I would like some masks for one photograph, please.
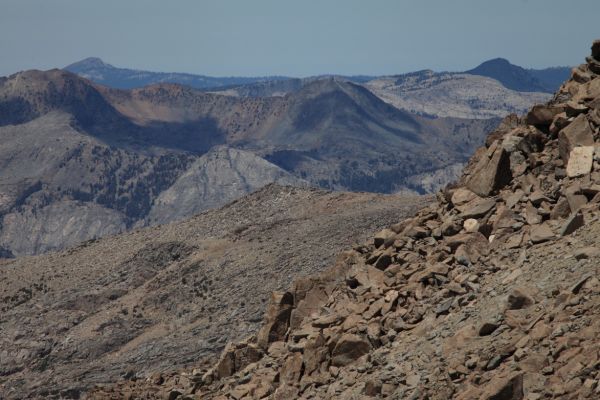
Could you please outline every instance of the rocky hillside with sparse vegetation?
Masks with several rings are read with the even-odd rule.
[[[90,398],[113,399],[128,397],[187,399],[356,399],[375,398],[515,400],[534,399],[597,399],[600,395],[600,247],[598,241],[600,234],[600,40],[593,43],[591,56],[577,68],[548,103],[535,106],[522,118],[508,118],[488,136],[485,145],[474,153],[459,182],[439,192],[433,204],[375,234],[370,240],[348,249],[323,273],[300,278],[285,290],[273,293],[260,328],[246,339],[229,342],[213,366],[131,378],[116,385],[99,386],[90,393]]]
[[[147,228],[87,242],[64,251],[0,261],[0,395],[1,399],[48,398],[61,399],[80,398],[95,385],[118,381],[124,377],[135,379],[163,371],[212,364],[226,343],[248,335],[257,330],[271,292],[287,288],[294,278],[319,272],[331,264],[341,250],[362,241],[392,220],[409,215],[430,198],[360,193],[343,193],[271,184],[218,210],[207,211],[185,221]]]

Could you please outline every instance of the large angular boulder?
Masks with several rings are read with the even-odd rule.
[[[262,349],[266,350],[270,343],[277,341],[284,340],[290,323],[290,318],[293,305],[293,295],[288,292],[283,293],[275,292],[271,295],[271,299],[264,318],[264,323],[257,336],[257,340],[258,344]]]
[[[488,150],[484,156],[482,156],[474,168],[466,182],[467,188],[473,192],[481,196],[488,196],[507,185],[512,179],[509,154],[495,142]]]
[[[559,154],[564,163],[568,165],[569,158],[572,150],[576,147],[581,146],[593,146],[594,144],[593,131],[585,115],[581,114],[573,120],[573,122],[559,132],[558,139]]]
[[[591,54],[593,58],[599,61],[600,61],[600,40],[595,40],[593,43],[591,48],[592,52]]]
[[[370,351],[371,346],[368,340],[357,335],[353,334],[344,334],[338,341],[332,353],[332,365],[337,366],[346,366]]]
[[[540,243],[551,240],[557,236],[554,233],[550,228],[546,222],[542,224],[533,226],[530,232],[530,237],[531,241],[535,244]]]
[[[560,113],[565,111],[563,107],[546,105],[540,105],[534,105],[527,115],[526,120],[528,124],[536,126],[549,126],[552,122],[555,116]]]
[[[481,399],[490,400],[520,400],[524,398],[523,385],[523,372],[518,372],[506,377],[497,377],[489,382],[486,386]]]
[[[594,152],[594,146],[582,146],[573,148],[570,153],[566,171],[568,177],[576,177],[586,175],[590,173],[592,169],[593,164]]]

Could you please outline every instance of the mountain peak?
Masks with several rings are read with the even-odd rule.
[[[481,68],[485,66],[500,66],[511,67],[515,67],[515,65],[511,63],[510,62],[510,61],[506,59],[501,57],[497,57],[483,62],[475,69],[480,68]]]
[[[464,73],[489,77],[498,81],[507,88],[518,91],[531,92],[548,92],[549,90],[533,75],[528,71],[521,67],[510,63],[507,59],[501,58],[495,58],[484,62],[475,68],[467,71]]]
[[[112,69],[116,68],[110,64],[104,62],[101,58],[95,57],[89,57],[84,59],[66,66],[65,69],[71,71],[83,70],[94,69],[105,69],[107,68]]]

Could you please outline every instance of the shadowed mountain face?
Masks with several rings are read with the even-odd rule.
[[[502,83],[506,88],[518,91],[527,92],[545,92],[552,93],[556,91],[559,87],[569,76],[570,72],[570,68],[566,67],[559,67],[536,70],[537,69],[527,69],[511,64],[508,60],[501,58],[497,58],[485,62],[473,69],[465,72],[469,74],[485,76],[495,79]]]
[[[537,69],[528,69],[527,71],[539,81],[541,82],[548,92],[553,93],[559,90],[560,87],[570,76],[572,69],[571,67],[549,67],[551,68]]]
[[[0,245],[3,255],[34,254],[151,223],[166,223],[223,204],[272,182],[318,186],[329,189],[391,193],[399,191],[429,193],[455,178],[462,164],[496,121],[449,118],[435,119],[420,117],[387,104],[363,86],[337,78],[314,79],[284,96],[258,97],[239,97],[210,93],[184,86],[166,83],[130,90],[106,88],[64,70],[22,72],[0,80],[0,166]]]

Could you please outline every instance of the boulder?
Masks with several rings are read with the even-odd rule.
[[[371,346],[368,340],[357,335],[353,334],[344,334],[338,341],[332,353],[332,365],[337,366],[346,366],[370,351]]]
[[[568,235],[572,233],[584,225],[584,218],[582,212],[577,212],[572,214],[562,227],[560,232],[560,236]]]
[[[569,204],[569,203],[566,197],[561,197],[556,204],[553,209],[550,216],[551,219],[555,219],[568,217],[571,211]]]
[[[281,367],[280,377],[281,383],[286,384],[288,383],[293,384],[299,381],[302,374],[302,353],[291,353],[285,360],[285,361]]]
[[[577,192],[567,190],[565,195],[570,209],[573,213],[577,211],[582,207],[587,204],[588,201],[586,196],[582,194],[577,194]]]
[[[465,188],[457,188],[453,193],[451,199],[452,204],[454,204],[454,206],[459,206],[467,203],[473,200],[478,197],[476,194],[469,190]]]
[[[496,202],[494,198],[480,198],[478,197],[473,200],[467,203],[457,207],[457,209],[461,212],[460,216],[465,219],[482,217],[492,210],[495,206]]]
[[[593,131],[585,115],[581,114],[573,120],[573,122],[559,132],[558,139],[559,154],[564,163],[568,165],[569,156],[574,148],[580,146],[594,146]]]
[[[533,244],[541,243],[552,239],[555,238],[555,234],[545,222],[543,224],[532,226],[530,233],[530,238]]]
[[[595,59],[599,61],[600,61],[600,40],[595,40],[592,45],[591,48],[591,56]]]
[[[468,189],[481,196],[488,196],[507,185],[512,179],[509,154],[501,147],[497,146],[493,146],[487,151],[485,156],[482,156],[474,168],[466,183]]]
[[[470,218],[466,220],[465,220],[463,224],[464,230],[468,233],[473,233],[478,231],[480,226],[479,222],[475,219],[474,218]]]
[[[569,117],[575,117],[579,115],[579,114],[586,113],[589,109],[589,107],[584,104],[578,103],[573,101],[569,101],[566,105],[566,115]]]
[[[523,385],[523,372],[517,372],[510,376],[506,377],[496,377],[487,384],[481,397],[484,400],[521,400],[524,398]]]
[[[220,357],[215,367],[214,372],[215,378],[219,379],[230,376],[235,372],[235,347],[232,343],[228,343],[225,348],[222,352]]]
[[[261,359],[263,354],[261,350],[254,344],[248,343],[247,345],[239,346],[237,348],[234,352],[234,361],[235,371],[240,371],[248,365],[256,362]]]
[[[600,61],[592,57],[586,57],[587,65],[589,70],[596,74],[600,74]]]
[[[527,115],[526,120],[529,125],[540,126],[549,126],[552,122],[555,116],[560,113],[564,111],[563,107],[554,106],[546,105],[534,105]]]
[[[393,230],[389,229],[384,229],[376,234],[375,233],[374,239],[374,243],[376,248],[380,247],[381,246],[389,239],[390,239],[396,235],[396,234]]]
[[[580,147],[576,147],[572,149],[569,155],[569,159],[566,170],[567,176],[571,178],[589,174],[592,170],[594,153],[594,146],[584,146]]]
[[[592,258],[600,256],[600,251],[597,247],[589,246],[591,247],[587,247],[581,248],[575,251],[574,254],[575,259],[579,260]]]
[[[534,299],[523,289],[514,289],[508,296],[507,301],[507,305],[506,310],[517,310],[527,308],[535,303]]]
[[[290,317],[293,306],[293,295],[288,292],[283,293],[277,292],[273,292],[264,318],[264,322],[257,336],[257,340],[258,344],[262,349],[266,350],[270,343],[277,341],[284,340],[288,328],[290,323]]]

